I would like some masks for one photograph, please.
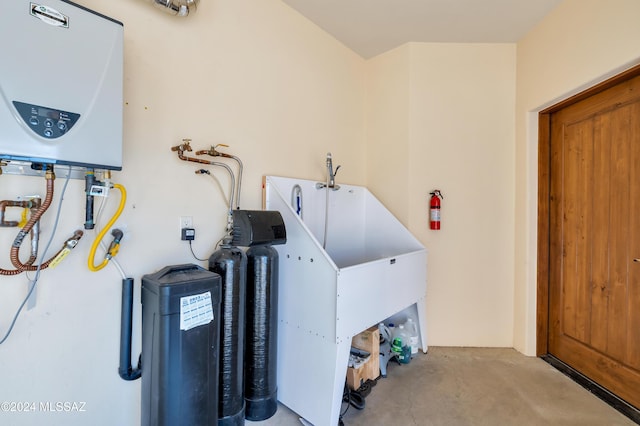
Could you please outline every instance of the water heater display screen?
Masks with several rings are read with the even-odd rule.
[[[59,111],[52,110],[43,108],[38,108],[38,116],[58,120],[60,119],[60,115]]]

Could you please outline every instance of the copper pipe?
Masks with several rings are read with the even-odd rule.
[[[0,227],[17,227],[20,223],[17,221],[5,221],[6,207],[16,207],[27,208],[32,209],[40,207],[40,200],[36,198],[36,199],[26,201],[22,201],[4,200],[0,201]]]
[[[178,158],[184,161],[193,162],[203,164],[211,165],[212,163],[211,161],[203,160],[196,158],[184,156],[185,151],[191,152],[192,150],[190,143],[191,139],[183,139],[183,144],[172,147],[171,150],[178,153]]]
[[[0,268],[0,275],[10,276],[17,275],[23,272],[24,271],[18,270],[7,270]]]
[[[218,162],[203,160],[197,158],[184,156],[184,150],[190,151],[192,150],[190,146],[190,139],[183,139],[184,144],[172,147],[171,150],[173,151],[177,151],[179,159],[185,161],[222,167],[225,168],[230,175],[231,183],[231,187],[232,187],[230,196],[229,207],[230,211],[233,210],[233,204],[235,188],[235,178],[231,169],[226,164]],[[203,151],[199,151],[195,154],[198,154],[198,152],[203,153]],[[208,153],[206,150],[204,153]]]
[[[37,256],[33,252],[26,264],[21,263],[19,259],[19,250],[22,243],[27,234],[29,234],[36,225],[41,217],[50,205],[53,197],[53,192],[55,175],[52,169],[46,171],[45,177],[47,181],[47,194],[43,203],[35,202],[30,205],[31,209],[36,208],[36,204],[39,204],[35,213],[31,215],[30,219],[24,227],[20,230],[13,243],[11,248],[10,257],[12,263],[16,270],[8,270],[0,268],[0,275],[16,275],[27,270],[36,270],[38,267],[31,266]],[[41,269],[47,267],[50,261],[45,266],[41,266]],[[33,232],[31,237],[34,238]]]
[[[5,221],[6,207],[25,207],[24,202],[20,201],[2,200],[4,201],[0,201],[0,227],[14,227],[18,226],[18,221]]]
[[[10,257],[12,265],[20,272],[27,271],[27,270],[32,271],[37,269],[37,267],[28,264],[31,259],[25,264],[22,263],[19,258],[19,251],[23,241],[26,236],[32,229],[49,207],[52,201],[54,192],[54,185],[55,175],[52,169],[46,172],[45,178],[47,182],[46,187],[46,195],[44,200],[39,209],[32,215],[27,223],[15,238],[11,248]],[[42,269],[46,268],[55,255],[48,261],[43,263],[40,267]],[[1,269],[0,274],[2,274]]]
[[[212,163],[211,161],[205,160],[200,159],[191,157],[184,156],[180,151],[178,155],[178,156],[181,160],[191,162],[195,162],[195,163],[211,165]]]
[[[31,214],[34,215],[41,205],[41,201],[39,198],[35,198],[27,201],[20,201],[6,200],[0,201],[0,227],[15,227],[19,226],[19,221],[5,221],[6,207],[16,207],[27,208],[31,210]],[[31,255],[25,263],[27,265],[32,265],[36,260],[38,251],[39,229],[39,222],[37,222],[30,231],[31,241]]]
[[[28,265],[24,264],[23,267],[17,270],[17,274],[25,271],[33,271],[45,269],[67,248],[72,249],[77,245],[77,241],[83,236],[83,230],[76,230],[73,235],[73,236],[66,240],[61,249],[56,252],[53,256],[46,261],[41,263],[40,265]],[[15,275],[13,274],[7,274],[10,275]],[[0,274],[2,274],[1,269]]]

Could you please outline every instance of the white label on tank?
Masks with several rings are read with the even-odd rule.
[[[33,16],[50,25],[62,27],[67,28],[69,27],[69,17],[50,7],[49,6],[41,5],[34,3],[30,3],[30,14]]]
[[[205,293],[182,297],[180,300],[180,329],[186,331],[198,326],[204,325],[210,323],[213,319],[213,310],[210,291]]]

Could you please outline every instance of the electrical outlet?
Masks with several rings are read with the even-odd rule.
[[[184,228],[193,228],[193,220],[192,216],[181,216],[180,219],[180,225],[179,227],[181,231]]]
[[[184,232],[185,232],[185,229],[193,229],[193,223],[192,216],[180,216],[179,221],[179,231],[181,236],[181,240],[186,240]]]

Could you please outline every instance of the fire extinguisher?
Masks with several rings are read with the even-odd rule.
[[[430,193],[431,197],[430,200],[430,230],[439,230],[440,228],[441,214],[440,210],[441,206],[441,201],[439,200],[444,198],[440,191],[437,189]]]

